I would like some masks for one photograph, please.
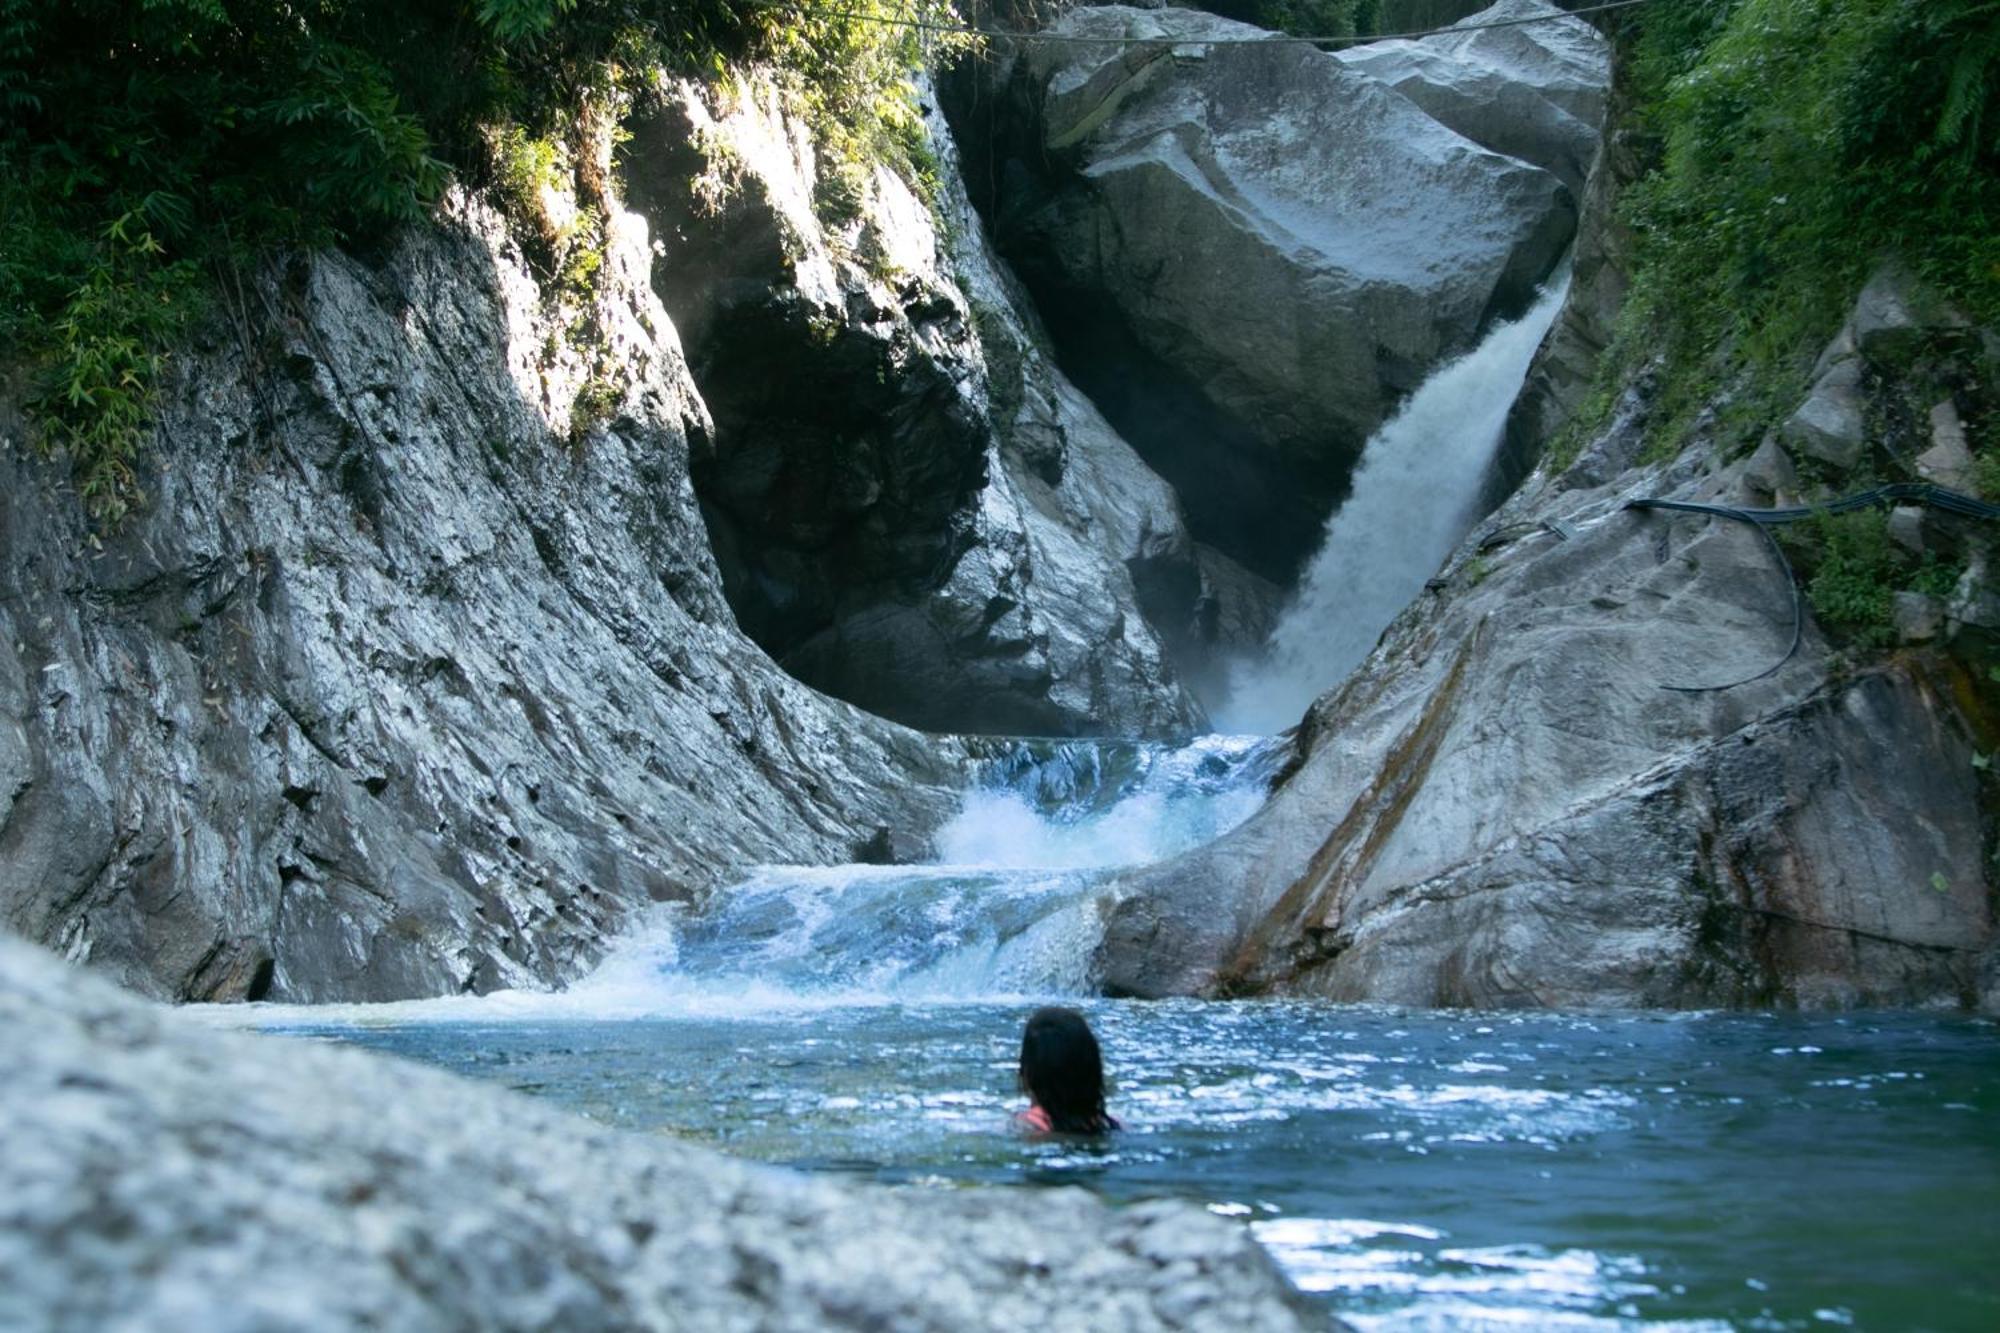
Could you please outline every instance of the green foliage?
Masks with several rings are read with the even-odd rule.
[[[92,267],[65,301],[52,325],[53,371],[32,407],[44,423],[43,447],[66,451],[77,463],[78,492],[97,515],[116,520],[142,497],[131,464],[148,426],[149,395],[163,358],[158,349],[179,325],[197,275],[189,263],[158,264],[148,262],[159,250],[150,233],[138,230],[134,219],[115,221]]]
[[[0,0],[0,355],[29,363],[39,389],[32,405],[41,446],[68,454],[93,513],[114,520],[138,497],[131,462],[147,429],[149,400],[170,335],[198,306],[209,279],[272,247],[363,241],[425,216],[454,174],[493,189],[512,212],[538,218],[543,187],[576,182],[580,213],[548,241],[547,271],[562,299],[586,297],[602,258],[602,176],[593,176],[609,107],[656,69],[714,74],[738,60],[768,61],[805,97],[823,137],[846,161],[891,160],[920,171],[922,128],[906,76],[932,45],[924,32],[868,21],[888,16],[949,17],[947,0],[860,0],[849,6],[784,7],[743,0]]]
[[[566,182],[563,149],[553,138],[532,136],[517,123],[498,127],[493,136],[492,155],[495,187],[506,207],[518,216],[532,216],[541,210],[543,191],[562,189]]]
[[[1276,30],[1303,36],[1353,36],[1356,31],[1356,0],[1260,0],[1261,25]]]
[[[1783,543],[1807,573],[1806,596],[1818,620],[1838,637],[1865,649],[1880,649],[1893,644],[1892,606],[1897,591],[1912,591],[1943,599],[1953,592],[1963,572],[1962,564],[1941,561],[1928,555],[1918,560],[1889,538],[1886,512],[1872,510],[1834,516],[1823,513],[1785,533]]]
[[[853,0],[834,6],[766,10],[759,42],[802,105],[831,168],[823,172],[817,206],[830,220],[845,220],[859,204],[866,168],[875,163],[889,163],[922,187],[935,179],[935,167],[909,72],[931,60],[966,50],[967,39],[940,30],[962,23],[949,0]]]
[[[2000,498],[2000,448],[1990,448],[1975,457],[1972,479],[1974,489],[1980,496],[1989,500]]]
[[[1812,536],[1819,546],[1817,565],[1807,584],[1807,596],[1816,616],[1825,625],[1865,647],[1880,648],[1892,643],[1891,610],[1899,563],[1896,550],[1887,535],[1884,515],[1865,512],[1838,516],[1822,516],[1814,520]]]
[[[1664,347],[1670,363],[1668,390],[1731,364],[1755,367],[1762,381],[1783,380],[1831,332],[1864,272],[1885,252],[1905,254],[1947,293],[1988,319],[2000,311],[2000,0],[1682,0],[1641,10],[1632,71],[1643,126],[1659,147],[1660,166],[1628,191],[1624,207],[1638,237],[1635,282],[1619,350],[1626,366]]]
[[[1375,30],[1376,0],[1211,0],[1200,7],[1223,16],[1271,30],[1301,36],[1348,37]]]

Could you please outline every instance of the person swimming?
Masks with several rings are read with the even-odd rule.
[[[1043,1007],[1030,1015],[1023,1034],[1019,1065],[1019,1087],[1032,1101],[1028,1109],[1014,1117],[1018,1127],[1032,1133],[1102,1134],[1121,1127],[1106,1111],[1102,1059],[1099,1045],[1083,1015],[1073,1008]]]

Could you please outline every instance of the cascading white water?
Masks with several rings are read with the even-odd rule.
[[[1226,699],[1215,712],[1217,724],[1228,730],[1267,735],[1295,724],[1317,695],[1334,685],[1365,658],[1382,632],[1419,591],[1477,518],[1476,507],[1508,413],[1540,343],[1559,310],[1568,287],[1567,266],[1521,319],[1495,328],[1473,351],[1437,370],[1367,442],[1348,501],[1329,519],[1324,540],[1261,656],[1233,664]]]
[[[617,943],[595,972],[563,992],[513,992],[381,1005],[259,1008],[259,1021],[373,1023],[603,1020],[695,1015],[720,1018],[891,1001],[990,1000],[1011,996],[1089,993],[1091,957],[1103,927],[1093,902],[1106,869],[1155,861],[1210,840],[1247,818],[1263,801],[1280,751],[1265,738],[1209,735],[1177,748],[1130,742],[1021,740],[1000,746],[957,816],[938,832],[939,862],[925,865],[774,866],[759,868],[696,914],[666,909]],[[216,1011],[219,1021],[232,1021],[241,1008]]]

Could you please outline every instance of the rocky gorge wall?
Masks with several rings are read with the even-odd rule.
[[[117,531],[93,531],[54,468],[17,446],[0,458],[0,908],[9,927],[156,995],[180,998],[376,999],[560,982],[581,972],[636,908],[692,896],[745,862],[905,853],[954,802],[954,750],[822,698],[781,673],[733,625],[688,480],[687,440],[709,428],[669,320],[648,286],[645,225],[632,215],[615,216],[594,311],[599,351],[565,340],[505,223],[481,203],[460,197],[436,227],[410,234],[377,259],[332,252],[276,263],[183,355],[157,431],[144,510]],[[583,392],[599,355],[618,365],[616,399],[592,415]]]
[[[1996,932],[1993,644],[1987,524],[1910,504],[1886,514],[1887,563],[1947,578],[1949,591],[1881,591],[1894,622],[1857,643],[1852,626],[1821,628],[1806,601],[1826,563],[1797,574],[1758,527],[1724,516],[1633,510],[1632,501],[1659,499],[1752,508],[1832,497],[1884,479],[1977,486],[1972,421],[1989,422],[2000,344],[1894,262],[1881,265],[1818,360],[1804,399],[1751,450],[1733,443],[1731,383],[1719,383],[1680,448],[1665,458],[1653,442],[1662,388],[1658,364],[1641,362],[1577,453],[1544,462],[1464,544],[1356,671],[1313,705],[1294,736],[1300,758],[1263,812],[1208,848],[1125,875],[1110,896],[1102,972],[1111,990],[1143,995],[1289,993],[1423,1005],[1520,1006],[1958,1005],[2000,1011],[2000,932]],[[1643,158],[1619,117],[1587,180],[1575,282],[1510,420],[1494,493],[1505,495],[1582,403],[1614,331],[1632,250],[1615,205]]]
[[[1186,590],[1149,607],[1164,626],[1191,620],[1204,589],[1177,498],[1044,355],[1033,312],[991,255],[965,198],[948,132],[934,125],[935,197],[928,201],[886,165],[870,169],[847,217],[829,221],[815,204],[833,167],[817,159],[809,130],[768,83],[715,87],[676,83],[634,127],[621,158],[633,203],[658,224],[654,282],[689,341],[693,376],[714,416],[714,432],[693,458],[694,477],[738,622],[794,676],[881,715],[933,730],[1182,737],[1202,720],[1134,586],[1139,575]]]
[[[1616,134],[1582,180],[1577,166],[1610,78],[1604,41],[1575,18],[1324,55],[1195,11],[1080,7],[1055,20],[1061,35],[1119,41],[999,44],[927,105],[936,164],[928,191],[879,165],[833,210],[810,130],[767,79],[661,83],[602,174],[620,183],[586,310],[553,295],[515,221],[468,194],[382,251],[291,256],[250,277],[181,357],[148,467],[149,504],[121,530],[94,531],[50,464],[17,446],[0,458],[0,911],[11,929],[167,998],[381,999],[573,980],[652,903],[693,901],[749,863],[913,859],[957,801],[975,752],[950,732],[1177,737],[1200,727],[1219,664],[1259,643],[1367,434],[1416,382],[1526,298],[1576,236],[1572,295],[1516,409],[1492,488],[1497,503],[1580,401],[1620,303],[1626,250],[1613,208],[1634,156]],[[1295,763],[1264,812],[1210,848],[1117,879],[1101,975],[1133,994],[1283,990],[1417,1003],[1684,1004],[1974,1002],[1995,992],[1983,662],[1963,649],[1991,631],[1985,545],[1941,518],[1899,516],[1907,544],[1965,572],[1954,594],[1906,604],[1903,650],[1864,661],[1810,626],[1783,671],[1728,691],[1660,688],[1736,677],[1776,655],[1786,608],[1769,552],[1745,525],[1624,510],[1652,495],[1761,504],[1854,466],[1856,431],[1893,418],[1922,432],[1928,478],[1966,477],[1927,387],[1989,374],[1977,332],[1882,291],[1861,305],[1792,421],[1748,458],[1699,433],[1674,460],[1644,460],[1653,388],[1642,373],[1576,460],[1535,474],[1297,730]],[[1556,18],[1545,0],[1501,0],[1500,16]],[[26,439],[13,393],[3,432]]]
[[[655,88],[618,156],[593,168],[629,198],[607,196],[597,277],[573,291],[538,258],[534,229],[461,192],[436,221],[372,252],[282,256],[238,282],[178,357],[144,466],[148,503],[120,528],[96,530],[28,439],[18,391],[8,396],[0,536],[0,909],[11,928],[152,993],[179,998],[377,999],[573,979],[641,908],[695,897],[750,862],[879,859],[918,855],[967,773],[958,744],[904,730],[1183,736],[1204,720],[1194,689],[1220,658],[1261,640],[1279,593],[1249,546],[1201,540],[1202,508],[1228,491],[1158,472],[1067,373],[1059,336],[990,243],[945,123],[931,110],[936,185],[927,198],[881,166],[829,210],[832,174],[795,109],[755,76]],[[1275,345],[1306,322],[1345,338],[1318,292],[1367,299],[1395,348],[1350,351],[1375,365],[1353,403],[1311,409],[1357,423],[1535,279],[1564,242],[1569,192],[1556,175],[1465,141],[1376,77],[1283,56],[1310,118],[1360,95],[1361,120],[1337,127],[1391,156],[1399,134],[1442,173],[1428,188],[1491,204],[1491,224],[1465,228],[1436,280],[1382,284],[1359,270],[1374,243],[1278,244],[1305,178],[1253,141],[1274,108],[1234,103],[1236,47],[1158,67],[1159,100],[1117,96],[1130,117],[1062,132],[1100,156],[1197,119],[1233,164],[1235,198],[1265,200],[1214,257],[1263,263],[1272,293],[1297,288],[1308,305],[1228,351],[1244,405],[1275,404],[1290,382],[1256,375],[1319,353]],[[1181,326],[1222,331],[1239,293],[1213,284],[1164,298]],[[1207,16],[1083,10],[1063,22],[1240,31]],[[1124,236],[1206,244],[1158,220],[1099,197]],[[1070,81],[1090,71],[1045,65],[1035,78]]]
[[[966,176],[1002,254],[1021,275],[1053,332],[1060,361],[1142,454],[1183,495],[1193,535],[1266,579],[1289,584],[1345,489],[1366,438],[1440,360],[1465,352],[1494,320],[1520,314],[1575,235],[1576,200],[1563,175],[1593,137],[1609,60],[1600,36],[1541,0],[1508,0],[1493,11],[1543,19],[1506,40],[1469,32],[1445,50],[1387,44],[1336,57],[1200,11],[1113,6],[1071,9],[1046,30],[1058,40],[1003,43],[952,81],[945,101],[966,151]]]

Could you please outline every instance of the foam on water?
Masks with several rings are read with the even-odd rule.
[[[1212,839],[1254,813],[1263,800],[1279,752],[1264,738],[1205,736],[1179,748],[1119,742],[1018,742],[1001,747],[959,812],[939,833],[940,862],[913,866],[760,867],[695,912],[660,908],[615,944],[596,971],[562,992],[519,991],[389,1004],[334,1006],[231,1006],[197,1011],[219,1022],[257,1022],[268,1026],[608,1020],[693,1016],[727,1020],[839,1006],[982,1001],[1092,993],[1090,967],[1103,928],[1093,901],[1106,868],[1155,861]]]

